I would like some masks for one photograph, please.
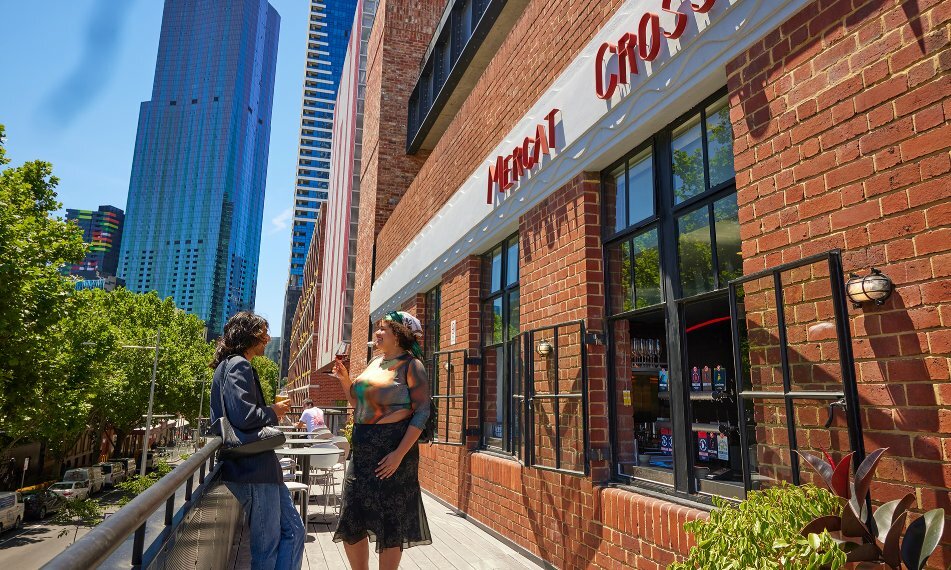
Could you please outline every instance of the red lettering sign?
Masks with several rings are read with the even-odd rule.
[[[512,188],[517,181],[533,168],[540,163],[542,154],[550,155],[550,150],[556,146],[555,120],[560,109],[554,109],[545,116],[545,123],[537,125],[533,136],[525,137],[522,143],[514,148],[510,154],[497,157],[494,165],[489,165],[488,176],[487,203],[492,205],[494,192],[504,193]]]
[[[661,31],[665,38],[677,40],[685,32],[688,21],[688,15],[670,7],[673,0],[662,0],[662,8],[663,13],[674,14],[674,26],[672,30],[661,29],[659,15],[648,11],[642,15],[637,26],[637,34],[628,32],[621,36],[616,44],[607,42],[601,45],[596,53],[595,64],[595,94],[602,99],[611,99],[619,85],[626,85],[630,83],[633,76],[639,75],[637,60],[652,61],[659,55],[661,44]],[[716,0],[703,0],[699,3],[690,2],[690,9],[697,13],[708,13],[713,7]],[[617,57],[618,71],[608,71],[605,66],[615,54]]]

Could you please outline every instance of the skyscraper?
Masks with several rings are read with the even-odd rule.
[[[96,210],[66,209],[66,220],[76,223],[83,231],[83,241],[90,245],[83,262],[65,268],[69,274],[86,279],[95,279],[116,276],[125,214],[121,209],[108,205],[102,205]]]
[[[226,11],[217,0],[166,0],[151,100],[141,103],[127,208],[125,232],[119,263],[119,276],[124,278],[128,289],[139,292],[155,290],[162,296],[172,296],[179,307],[204,319],[210,335],[219,335],[226,320],[237,311],[254,308],[280,17],[267,0],[231,0]]]
[[[331,141],[337,90],[347,51],[357,0],[310,0],[310,6],[300,132],[289,275],[285,297],[281,375],[286,376],[288,363],[288,343],[293,314],[301,294],[305,262],[310,242],[314,235],[318,209],[328,198],[331,157]]]

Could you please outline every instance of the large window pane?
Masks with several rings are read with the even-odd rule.
[[[649,149],[631,161],[628,176],[629,186],[628,190],[629,208],[629,216],[628,225],[632,225],[654,215],[654,207],[653,161],[651,151]]]
[[[518,261],[518,239],[514,238],[509,243],[506,256],[506,278],[505,280],[506,286],[511,285],[517,282],[519,278]]]
[[[733,194],[714,203],[714,212],[717,258],[720,283],[721,288],[725,287],[729,281],[740,277],[743,273],[738,215],[737,196]]]
[[[490,262],[488,283],[490,284],[490,292],[494,292],[500,290],[502,285],[502,248],[500,247],[492,252]]]
[[[610,314],[616,314],[634,309],[633,298],[633,283],[631,269],[630,242],[625,241],[611,245],[607,249],[609,283],[610,289],[609,293],[611,305]]]
[[[491,326],[490,331],[491,335],[489,344],[496,344],[503,342],[503,300],[501,297],[493,299],[487,307],[487,316],[490,320]]]
[[[678,248],[680,260],[681,283],[683,296],[688,297],[714,289],[712,253],[711,249],[708,207],[702,207],[681,217],[678,221]]]
[[[626,179],[625,166],[623,165],[610,175],[610,180],[608,184],[609,195],[606,197],[608,205],[613,204],[613,211],[609,213],[609,217],[613,218],[613,227],[615,231],[619,231],[628,226],[626,213],[627,203]],[[612,210],[609,205],[608,210]]]
[[[634,238],[631,243],[631,249],[633,258],[634,304],[636,308],[640,308],[660,303],[662,299],[660,280],[660,261],[657,229],[653,229]]]
[[[679,203],[704,192],[705,188],[700,115],[698,115],[674,131],[672,140],[673,174],[675,203]]]
[[[519,317],[520,313],[519,298],[519,291],[517,289],[508,294],[508,303],[507,336],[506,340],[514,339],[519,333]]]
[[[710,188],[714,187],[734,177],[734,163],[732,129],[729,117],[729,108],[726,97],[706,109],[706,121],[709,169],[710,177]]]
[[[502,448],[502,443],[504,408],[503,404],[504,400],[503,396],[504,392],[503,386],[505,374],[504,370],[503,347],[499,347],[487,349],[483,352],[484,356],[483,372],[484,376],[482,409],[483,427],[482,432],[484,445]]]

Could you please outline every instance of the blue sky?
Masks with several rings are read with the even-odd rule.
[[[0,122],[6,126],[8,157],[16,164],[35,159],[49,160],[60,180],[58,192],[64,207],[92,209],[103,203],[125,208],[140,103],[150,97],[164,1],[160,0],[98,0],[44,1],[0,0]],[[270,320],[275,337],[280,327],[289,260],[291,208],[293,201],[306,40],[308,3],[304,0],[270,0],[281,16],[281,25],[256,305],[256,310]]]

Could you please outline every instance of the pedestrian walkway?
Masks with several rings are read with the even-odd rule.
[[[528,569],[537,570],[539,566],[438,502],[424,494],[424,502],[433,541],[432,545],[415,547],[405,550],[400,565],[400,569],[441,570],[509,570]],[[320,522],[322,517],[316,516],[309,525],[303,568],[310,570],[349,570],[342,542],[335,544],[332,540],[334,526],[332,521]],[[232,568],[239,569],[250,567],[250,555],[247,542],[247,527],[235,539],[235,554]],[[371,545],[371,568],[378,568],[378,558]]]

